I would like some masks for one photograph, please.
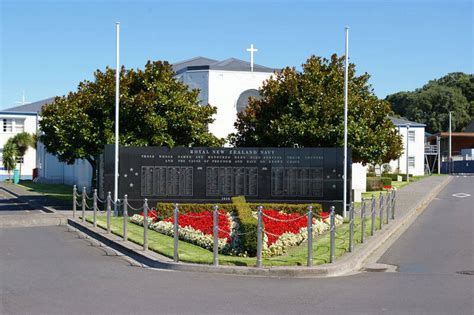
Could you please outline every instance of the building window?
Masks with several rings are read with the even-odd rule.
[[[241,93],[238,99],[236,104],[236,108],[238,113],[244,111],[248,104],[249,97],[252,97],[256,99],[260,99],[262,98],[257,89],[250,89]]]
[[[411,142],[415,142],[415,131],[413,130],[409,130],[408,133],[408,140]]]
[[[8,132],[11,133],[12,131],[12,119],[3,119],[2,122],[2,128],[3,132],[8,133]]]
[[[18,133],[24,132],[24,121],[26,120],[22,119],[16,119],[15,122],[15,132]]]
[[[414,168],[415,166],[415,157],[413,156],[409,156],[408,159],[408,166]]]

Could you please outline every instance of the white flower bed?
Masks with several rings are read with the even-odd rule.
[[[213,235],[205,234],[201,231],[194,228],[190,226],[186,226],[178,228],[178,233],[179,239],[183,240],[190,243],[197,245],[209,250],[213,250],[214,239]],[[174,236],[174,224],[170,222],[162,221],[157,222],[153,223],[152,219],[148,218],[149,228],[163,234],[170,236]],[[219,252],[226,252],[230,250],[227,238],[218,238],[218,246]],[[130,218],[130,222],[143,226],[143,215],[135,214]],[[226,212],[226,218],[231,225],[231,238],[236,230],[237,225],[231,218],[230,214]]]
[[[268,247],[268,236],[264,234],[262,253],[264,257],[278,256],[283,254],[292,246],[296,246],[307,240],[307,227],[302,227],[297,234],[289,233],[284,233],[279,237],[277,241]],[[214,242],[213,235],[205,234],[201,231],[193,228],[191,226],[179,227],[179,239],[202,247],[212,251]],[[219,252],[234,255],[242,255],[236,235],[238,228],[236,221],[229,213],[225,214],[231,225],[231,238],[232,242],[228,242],[227,238],[218,238],[218,248]],[[174,224],[170,222],[161,221],[153,223],[152,219],[148,217],[148,224],[149,228],[163,234],[170,236],[174,236]],[[324,220],[318,219],[313,219],[313,237],[320,235],[330,229],[330,217]],[[135,214],[130,218],[130,222],[143,226],[143,215]],[[344,222],[343,217],[339,215],[335,215],[335,225],[338,226]]]
[[[302,227],[297,234],[291,233],[284,233],[279,237],[277,241],[270,246],[268,246],[268,238],[266,234],[264,234],[264,241],[262,245],[262,256],[267,257],[276,256],[284,254],[290,246],[296,246],[307,240],[308,235],[308,231],[307,227]],[[313,237],[320,235],[330,229],[330,219],[328,218],[324,220],[318,219],[313,219]],[[343,224],[343,217],[339,215],[335,215],[335,225],[337,226]]]

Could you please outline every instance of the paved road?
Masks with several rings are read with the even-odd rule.
[[[293,314],[305,312],[331,314],[472,314],[474,310],[474,276],[456,274],[457,270],[473,270],[473,231],[474,177],[468,178],[455,178],[429,207],[380,260],[386,263],[400,264],[400,273],[364,273],[337,278],[297,279],[264,278],[163,271],[132,267],[123,258],[108,256],[100,248],[89,246],[75,234],[62,227],[0,229],[0,276],[1,314],[23,314],[27,313],[44,314],[138,314],[142,313],[167,314],[193,314],[197,313],[218,314],[244,313],[257,314]],[[456,192],[471,193],[470,197],[458,198],[450,196]]]

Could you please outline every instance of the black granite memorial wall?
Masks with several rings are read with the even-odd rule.
[[[298,202],[319,202],[327,210],[331,204],[340,209],[343,195],[343,148],[200,148],[177,147],[172,149],[165,147],[120,147],[119,196],[127,194],[130,201],[141,202],[146,197],[152,205],[155,201],[176,202],[230,202],[232,196],[244,195],[248,201],[263,202],[283,202],[287,203]],[[113,191],[114,161],[114,145],[106,145],[104,153],[104,165],[102,179],[103,191]],[[348,167],[348,200],[350,200],[351,162],[349,150]]]

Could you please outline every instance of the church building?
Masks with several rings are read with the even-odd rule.
[[[209,127],[211,133],[220,138],[224,138],[229,134],[235,131],[234,126],[237,117],[237,113],[243,111],[247,105],[249,96],[259,98],[258,88],[261,87],[264,81],[270,78],[273,73],[278,70],[247,62],[239,59],[231,58],[220,61],[203,57],[198,57],[173,64],[173,69],[176,73],[176,77],[191,88],[200,90],[199,98],[202,105],[209,104],[217,107],[217,114],[214,116],[215,120]]]

